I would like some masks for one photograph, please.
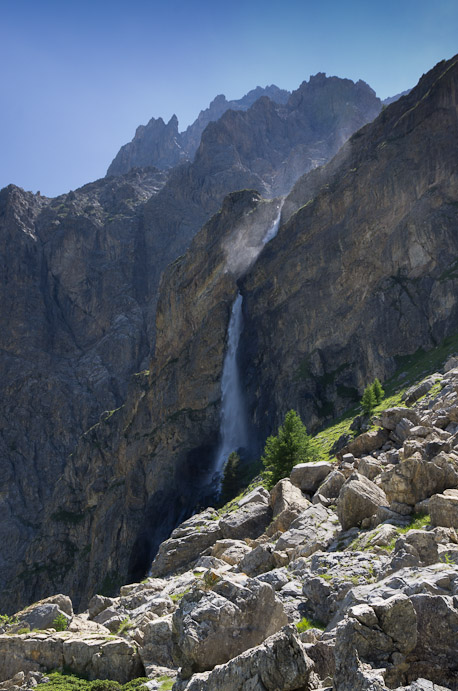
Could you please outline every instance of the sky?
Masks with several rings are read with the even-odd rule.
[[[291,91],[318,72],[367,82],[382,99],[412,87],[437,62],[458,53],[458,0],[225,0],[28,0],[0,0],[0,62],[2,66],[0,98],[0,188],[10,183],[54,197],[103,176],[120,147],[132,139],[137,126],[161,115],[166,121],[176,113],[180,131],[186,128],[217,94],[224,93],[228,99],[239,98],[253,88],[273,84]]]

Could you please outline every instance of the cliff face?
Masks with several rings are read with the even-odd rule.
[[[458,328],[456,256],[458,252],[458,59],[441,63],[407,96],[387,108],[376,121],[355,134],[329,165],[301,179],[284,204],[284,213],[288,218],[244,282],[246,321],[244,349],[249,396],[254,418],[265,435],[290,407],[296,408],[311,427],[352,403],[375,376],[383,380],[393,371],[396,357],[430,347]]]
[[[261,249],[263,237],[278,213],[278,203],[262,201],[255,192],[241,192],[228,197],[221,211],[199,233],[187,254],[173,263],[164,276],[157,317],[158,336],[157,353],[150,370],[134,375],[126,403],[117,410],[103,414],[100,423],[84,434],[74,453],[67,459],[62,477],[54,480],[54,490],[48,500],[43,521],[17,568],[15,593],[9,593],[9,604],[59,589],[72,594],[77,604],[85,603],[97,588],[110,592],[115,585],[144,574],[159,543],[184,516],[204,497],[211,479],[211,463],[216,445],[219,426],[220,376],[224,354],[224,343],[231,306],[237,291],[236,281]],[[236,256],[230,251],[235,243],[239,247]]]

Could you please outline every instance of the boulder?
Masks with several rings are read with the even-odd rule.
[[[183,597],[179,607],[173,616],[173,632],[174,656],[181,661],[183,676],[188,676],[194,672],[210,670],[217,664],[222,664],[249,648],[259,645],[267,637],[280,630],[288,621],[280,601],[276,599],[274,590],[270,585],[248,577],[236,574],[219,579],[210,589],[195,589]]]
[[[442,493],[445,489],[458,486],[458,461],[453,455],[440,454],[430,461],[424,459],[417,453],[393,468],[382,473],[379,480],[380,486],[387,495],[389,504],[394,501],[412,506],[436,493]]]
[[[63,664],[71,672],[84,676],[89,679],[110,679],[123,684],[143,674],[143,667],[135,644],[121,638],[115,638],[108,640],[101,638],[84,639],[80,638],[63,640]]]
[[[442,494],[435,494],[430,498],[428,506],[430,515],[431,523],[434,526],[442,526],[452,528],[458,528],[458,489],[448,489]]]
[[[325,461],[318,461],[316,462],[302,463],[293,467],[290,476],[290,482],[304,492],[313,495],[325,478],[335,467],[333,464]]]
[[[271,506],[274,518],[287,509],[292,509],[302,511],[306,509],[310,504],[309,500],[304,495],[300,489],[287,478],[284,478],[275,485],[271,491],[270,496],[270,506]]]
[[[393,407],[385,410],[380,413],[380,423],[383,428],[389,430],[394,430],[401,419],[408,419],[415,425],[420,425],[420,419],[417,411],[412,409],[401,407]]]
[[[70,673],[82,675],[89,679],[105,678],[124,683],[143,674],[143,667],[135,645],[121,638],[106,639],[100,636],[83,637],[79,636],[70,636],[66,633],[50,635],[36,633],[22,635],[0,636],[0,681],[9,679],[20,671],[51,671],[65,666]]]
[[[346,478],[344,474],[337,469],[333,469],[327,476],[324,481],[319,487],[317,491],[320,495],[328,499],[335,499],[337,498],[344,483]]]
[[[91,599],[88,606],[88,611],[89,619],[94,619],[98,615],[105,609],[109,607],[114,604],[113,598],[106,597],[96,594]]]
[[[293,557],[302,556],[308,556],[319,550],[325,550],[337,534],[338,530],[338,522],[337,517],[334,512],[326,508],[321,504],[309,506],[291,525],[289,529],[279,537],[275,545],[275,552],[282,552],[289,551]]]
[[[172,655],[172,614],[144,624],[142,629],[143,635],[143,640],[142,645],[139,649],[139,654],[147,675],[149,674],[149,670],[158,666],[170,668],[174,668],[174,663]]]
[[[418,635],[416,645],[409,655],[409,662],[408,679],[423,677],[435,683],[446,686],[446,688],[456,689],[458,680],[458,667],[456,651],[458,650],[458,611],[455,598],[427,593],[420,593],[411,596],[411,601],[416,615]]]
[[[368,431],[360,435],[347,444],[342,451],[337,454],[338,459],[342,459],[343,455],[347,453],[350,453],[357,457],[370,453],[382,447],[388,441],[388,433],[386,429],[379,428],[379,429]]]
[[[291,691],[300,689],[306,691],[316,688],[313,677],[313,662],[307,655],[305,646],[300,640],[295,627],[289,626],[266,640],[260,645],[244,652],[225,664],[218,666],[211,672],[204,674],[196,674],[189,681],[181,680],[173,687],[177,691],[235,691]]]
[[[266,531],[270,537],[279,531],[282,532],[286,531],[294,520],[310,505],[310,501],[306,497],[299,488],[292,484],[289,479],[286,478],[279,481],[274,487],[271,492],[270,499],[270,504],[272,508],[274,518],[272,522],[268,527]]]
[[[241,507],[253,502],[256,503],[256,502],[265,503],[265,504],[269,503],[270,495],[268,491],[261,485],[260,485],[243,497],[238,502],[238,506]]]
[[[65,622],[65,628],[67,628],[72,618],[56,604],[49,602],[44,602],[32,606],[17,614],[17,616],[20,622],[29,625],[30,629],[36,629],[41,630],[55,627],[56,618],[58,618]]]
[[[251,551],[252,548],[243,540],[222,539],[216,542],[212,549],[212,556],[213,556],[233,566],[239,563],[244,556]]]
[[[443,377],[440,373],[436,373],[429,376],[419,383],[414,385],[406,390],[402,397],[402,398],[408,406],[412,405],[423,396],[427,394],[431,389],[437,381],[441,381]]]
[[[364,476],[371,481],[375,479],[375,477],[381,473],[382,469],[380,463],[376,461],[372,456],[366,456],[361,458],[358,465],[358,473]]]
[[[199,557],[203,551],[210,547],[223,536],[217,514],[214,510],[207,510],[190,518],[175,529],[168,540],[162,542],[151,567],[151,575],[157,577],[165,575],[189,565]]]
[[[343,530],[347,530],[352,527],[360,525],[362,520],[370,517],[376,513],[378,507],[388,504],[385,493],[376,485],[365,477],[355,471],[344,484],[339,495],[337,506],[337,513]]]
[[[217,538],[242,539],[250,538],[254,539],[258,538],[266,529],[272,519],[272,512],[268,504],[257,502],[248,504],[231,513],[225,515],[220,519],[220,525],[221,535]]]
[[[273,555],[273,549],[272,545],[266,544],[260,544],[244,556],[239,565],[242,572],[250,576],[255,576],[270,570],[275,566],[275,563]]]
[[[397,594],[385,601],[373,605],[361,604],[350,608],[346,617],[337,627],[336,634],[334,687],[340,691],[385,690],[387,673],[390,679],[389,687],[401,682],[406,668],[405,661],[407,656],[414,648],[417,641],[416,612],[409,598],[402,594]]]
[[[394,571],[405,567],[421,565],[423,566],[433,564],[439,561],[439,557],[438,546],[433,532],[421,530],[412,530],[407,533],[399,536],[396,541],[391,566]]]

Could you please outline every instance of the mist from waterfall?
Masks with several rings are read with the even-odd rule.
[[[241,386],[239,369],[237,363],[237,353],[240,337],[243,327],[242,302],[242,296],[239,292],[233,304],[228,329],[227,349],[224,362],[221,384],[222,399],[220,432],[221,440],[216,456],[214,472],[217,477],[218,489],[220,489],[225,464],[230,454],[240,448],[246,448],[248,444],[247,420],[244,399]]]
[[[268,230],[263,238],[262,243],[264,245],[266,244],[276,236],[278,232],[280,224],[281,216],[282,209],[284,200],[281,201],[279,208],[278,213],[272,225]]]

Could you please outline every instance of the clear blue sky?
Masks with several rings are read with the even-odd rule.
[[[0,188],[11,182],[53,197],[104,175],[118,148],[133,137],[136,127],[159,115],[167,120],[175,112],[183,130],[218,93],[237,99],[254,87],[273,83],[291,90],[317,72],[367,81],[382,99],[411,87],[437,62],[458,52],[458,0],[449,0],[283,0],[163,0],[0,0],[0,63],[2,67],[0,115]]]

